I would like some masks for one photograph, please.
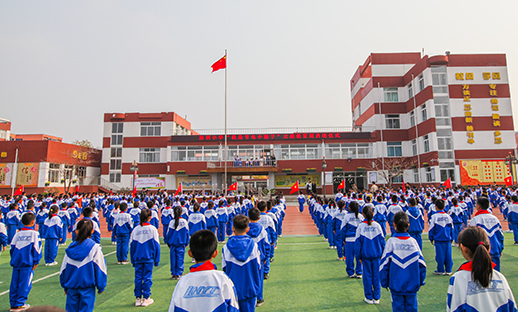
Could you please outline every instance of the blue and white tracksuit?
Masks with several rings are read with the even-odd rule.
[[[114,223],[114,230],[117,240],[117,246],[116,248],[118,261],[127,261],[129,248],[130,235],[133,229],[133,221],[131,215],[125,212],[121,211],[115,216]]]
[[[381,226],[384,236],[386,236],[386,224],[387,218],[386,213],[387,215],[387,208],[385,204],[381,203],[377,203],[374,207],[373,216],[373,220],[375,221]]]
[[[453,224],[453,238],[456,244],[457,242],[458,244],[458,236],[460,233],[462,229],[465,217],[465,210],[459,205],[455,206],[454,206],[450,209],[449,214],[452,220]]]
[[[299,212],[302,213],[303,213],[304,209],[304,205],[306,200],[305,199],[304,195],[300,194],[300,196],[299,194],[297,198],[299,205]]]
[[[513,231],[514,239],[514,243],[518,242],[518,203],[512,203],[508,205],[508,210],[507,217],[509,224],[509,229]]]
[[[62,230],[62,235],[60,239],[60,244],[65,244],[67,239],[68,231],[71,231],[72,226],[71,221],[71,219],[68,213],[67,209],[60,209],[57,214],[61,219],[63,225]]]
[[[166,207],[162,210],[161,221],[163,228],[163,235],[164,239],[166,237],[168,233],[167,233],[171,220],[174,219],[174,208],[173,210],[170,206]]]
[[[177,226],[175,229],[175,220],[172,220],[169,225],[169,228],[167,232],[167,235],[164,240],[170,249],[170,270],[172,276],[182,276],[184,269],[184,265],[185,249],[189,242],[189,226],[187,220],[180,218]]]
[[[343,234],[341,231],[341,227],[343,220],[347,214],[347,212],[345,209],[341,211],[337,210],[335,217],[333,220],[334,225],[335,239],[337,251],[337,257],[340,259],[344,257],[345,257],[345,237],[344,239]]]
[[[217,235],[218,241],[222,242],[225,241],[225,237],[226,231],[225,232],[227,221],[228,223],[228,215],[226,207],[222,206],[219,207],[215,209],[217,215],[218,221]]]
[[[260,218],[258,221],[259,224],[262,225],[265,230],[268,234],[268,239],[271,247],[270,252],[270,257],[266,260],[266,264],[264,264],[264,273],[267,274],[269,273],[270,266],[272,254],[274,249],[275,243],[277,240],[277,233],[276,231],[274,222],[272,218],[268,214],[261,212]]]
[[[429,237],[430,241],[434,243],[436,255],[437,268],[437,272],[442,273],[451,273],[453,264],[452,255],[451,243],[453,240],[453,223],[451,218],[443,209],[434,214],[430,220]]]
[[[239,307],[235,288],[233,282],[224,272],[216,270],[216,266],[209,261],[196,264],[190,267],[190,273],[182,277],[177,283],[174,290],[169,308],[169,312],[184,312],[195,311],[218,312],[239,312]]]
[[[259,292],[257,296],[257,300],[263,300],[264,298],[263,287],[264,289],[264,279],[262,278],[264,275],[264,265],[269,257],[270,259],[270,254],[272,246],[270,244],[267,231],[263,227],[262,225],[256,222],[255,223],[251,222],[249,225],[249,230],[247,233],[254,241],[257,245],[260,253],[261,266],[260,279],[260,288]]]
[[[11,242],[16,233],[21,227],[21,215],[20,211],[16,210],[10,210],[6,215],[6,220],[5,222],[7,229],[8,244],[11,244]]]
[[[41,240],[38,232],[27,228],[23,228],[12,238],[10,251],[11,259],[10,264],[13,268],[9,294],[11,307],[17,307],[25,305],[30,291],[32,287],[33,269],[34,266],[39,264],[42,256],[41,252],[42,246]]]
[[[139,208],[133,208],[128,211],[128,212],[131,216],[132,217],[133,225],[134,228],[140,224],[140,217],[141,209]]]
[[[381,295],[381,286],[379,276],[380,261],[386,242],[380,225],[373,221],[370,226],[367,221],[363,221],[357,228],[355,244],[355,254],[356,258],[362,261],[363,269],[363,281],[365,298],[372,301],[372,299],[379,300]]]
[[[251,237],[247,235],[240,235],[236,236],[231,236],[222,250],[222,269],[230,278],[234,283],[237,293],[240,311],[244,312],[255,311],[255,307],[260,288],[260,281],[264,277],[260,275],[261,269],[260,253],[257,245]]]
[[[450,279],[447,298],[447,312],[453,312],[470,311],[474,312],[501,311],[517,312],[517,306],[511,289],[506,279],[500,272],[493,270],[490,286],[487,288],[483,288],[472,280],[472,262],[466,262],[459,269]]]
[[[7,240],[7,230],[5,224],[1,222],[2,220],[0,217],[0,256],[2,252],[2,249],[8,245]]]
[[[422,233],[424,229],[424,217],[422,211],[417,206],[411,207],[413,206],[408,206],[408,210],[406,212],[409,218],[409,232],[410,236],[414,238],[417,242],[422,251]]]
[[[471,226],[476,226],[480,227],[485,230],[487,234],[491,244],[490,253],[492,260],[496,265],[494,269],[497,271],[500,271],[500,257],[503,251],[504,247],[504,238],[502,228],[500,222],[497,217],[493,215],[487,210],[480,210],[475,213],[469,224]]]
[[[207,229],[207,225],[205,216],[202,213],[198,212],[194,212],[189,215],[188,223],[189,227],[189,235],[192,236],[195,232],[200,230]]]
[[[60,217],[55,214],[50,218],[46,219],[43,225],[43,233],[45,240],[44,255],[45,259],[45,263],[48,264],[54,262],[58,252],[58,246],[63,230],[62,232],[63,225]]]
[[[83,219],[91,220],[92,222],[94,231],[91,237],[91,238],[95,243],[100,244],[101,242],[101,235],[99,227],[96,222],[94,222],[91,218],[87,217],[83,217]],[[72,236],[72,240],[75,241],[77,236],[75,232],[77,228],[77,224],[82,220],[78,220],[73,226]]]
[[[217,216],[215,210],[213,209],[207,209],[204,213],[204,215],[206,219],[207,224],[207,228],[210,230],[215,234],[216,234],[216,230],[218,222]]]
[[[392,297],[392,305],[393,311],[404,312],[418,311],[417,294],[421,286],[425,285],[426,271],[426,263],[417,243],[408,233],[395,233],[387,242],[381,261],[380,272],[380,277],[381,287],[390,289]]]
[[[41,237],[43,238],[43,226],[44,222],[48,217],[49,210],[46,207],[45,209],[41,209],[37,212],[36,217],[36,222],[38,225],[38,231]]]
[[[397,212],[403,211],[402,207],[400,205],[396,204],[391,204],[387,209],[387,221],[388,221],[391,232],[391,236],[395,234],[395,229],[393,224],[393,220],[394,216]]]
[[[358,214],[357,218],[354,213],[350,212],[344,217],[342,222],[341,229],[342,235],[345,241],[346,271],[349,276],[353,276],[356,272],[356,275],[362,275],[362,266],[357,257],[356,259],[356,269],[354,265],[355,253],[355,246],[356,234],[357,228],[364,219],[363,214]]]
[[[148,299],[151,294],[152,278],[153,266],[158,266],[160,261],[160,247],[158,231],[154,226],[149,223],[144,223],[138,226],[132,231],[130,241],[131,261],[135,269],[135,285],[134,294],[136,298],[141,298]]]
[[[101,246],[90,239],[86,239],[81,243],[77,242],[72,242],[66,250],[60,272],[60,281],[61,285],[67,293],[66,308],[67,311],[72,311],[89,312],[94,310],[96,287],[99,292],[103,292],[107,284],[107,269]]]

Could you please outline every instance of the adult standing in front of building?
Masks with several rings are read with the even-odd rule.
[[[306,188],[308,196],[311,193],[312,189],[312,184],[311,179],[309,179],[306,184]]]

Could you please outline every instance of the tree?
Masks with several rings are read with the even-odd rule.
[[[72,143],[74,146],[68,149],[62,151],[65,160],[61,162],[60,170],[61,181],[64,187],[64,193],[70,193],[73,182],[78,186],[82,181],[77,180],[84,177],[87,166],[95,161],[96,157],[101,151],[94,149],[92,143],[88,140],[84,140],[77,140]]]
[[[392,157],[388,158],[378,158],[372,162],[371,166],[365,169],[372,171],[377,171],[377,174],[383,178],[387,183],[389,188],[391,188],[395,178],[403,175],[404,171],[410,169],[415,168],[417,161],[415,158],[409,157]]]
[[[76,140],[72,142],[72,144],[84,147],[90,148],[94,148],[93,144],[88,140],[86,139],[82,140]]]

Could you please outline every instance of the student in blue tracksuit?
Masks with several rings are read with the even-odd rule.
[[[114,225],[115,217],[119,212],[120,214],[120,208],[119,210],[120,205],[118,201],[113,204],[114,208],[109,212],[108,230],[111,231],[111,240],[112,244],[116,244],[117,240],[116,238],[116,234],[114,229]]]
[[[514,245],[518,245],[518,196],[514,195],[510,198],[512,199],[512,203],[508,205],[507,211],[508,209],[507,217],[509,224],[509,229],[513,231],[514,243]]]
[[[171,202],[168,198],[165,201],[165,206],[162,211],[161,217],[161,221],[163,228],[163,238],[167,237],[167,232],[169,228],[169,225],[173,217],[174,212],[171,206]]]
[[[377,222],[381,227],[383,232],[383,235],[386,236],[386,224],[387,218],[386,220],[387,207],[384,203],[383,205],[383,200],[382,196],[377,196],[376,201],[374,204],[375,209],[374,210],[374,215],[373,220]]]
[[[60,245],[65,245],[67,239],[68,231],[71,231],[73,224],[71,224],[71,219],[67,209],[67,205],[64,201],[61,205],[61,209],[59,210],[57,214],[61,219],[63,225],[62,230],[62,235],[60,239]]]
[[[299,212],[302,213],[303,213],[304,209],[304,205],[306,200],[305,199],[304,195],[303,195],[302,191],[299,191],[299,194],[297,198],[299,205]]]
[[[418,311],[417,291],[425,284],[426,272],[426,263],[417,243],[407,232],[409,228],[409,222],[408,215],[402,211],[394,215],[393,223],[395,227],[396,233],[388,240],[381,260],[380,271],[380,277],[381,287],[390,289],[392,298],[392,308],[394,312],[405,312]]]
[[[417,242],[422,251],[422,233],[424,229],[424,218],[423,213],[419,207],[417,206],[417,202],[415,198],[410,198],[408,208],[406,212],[409,218],[409,232],[410,236],[414,238]]]
[[[500,258],[504,248],[504,238],[501,225],[499,219],[488,211],[490,204],[488,198],[484,196],[478,197],[475,209],[475,213],[469,224],[471,226],[476,226],[481,227],[485,231],[489,238],[491,245],[490,252],[492,260],[496,265],[494,269],[497,271],[500,271]]]
[[[64,290],[67,297],[66,302],[66,311],[90,312],[94,310],[95,299],[96,295],[96,287],[99,294],[103,292],[107,284],[107,270],[105,261],[101,246],[90,239],[93,229],[93,221],[89,219],[83,219],[77,223],[76,241],[72,242],[66,250],[60,272],[60,282]]]
[[[373,213],[372,206],[366,205],[363,209],[363,214],[366,220],[359,225],[356,232],[355,249],[355,255],[362,263],[363,269],[364,301],[369,304],[379,304],[381,293],[381,286],[379,276],[380,259],[383,253],[385,246],[385,239],[380,225],[373,221]]]
[[[158,266],[160,261],[160,248],[159,237],[157,229],[148,222],[151,220],[151,212],[148,208],[141,211],[140,218],[140,225],[135,228],[131,234],[131,261],[135,269],[135,285],[134,294],[136,298],[135,306],[141,306],[145,307],[154,303],[154,299],[150,298],[152,281],[153,266]]]
[[[225,241],[226,227],[226,225],[228,221],[228,213],[223,201],[222,199],[219,203],[218,207],[216,208],[216,212],[218,220],[217,236],[220,243]]]
[[[391,199],[392,203],[387,209],[387,219],[391,231],[391,235],[395,235],[395,228],[393,222],[394,215],[398,212],[403,211],[402,207],[398,204],[398,199],[397,195],[392,195]]]
[[[271,216],[266,213],[267,205],[266,201],[260,201],[257,203],[257,207],[260,212],[260,218],[258,223],[262,225],[265,230],[268,234],[268,240],[270,244],[270,252],[265,264],[264,265],[264,279],[268,279],[269,277],[270,266],[272,257],[272,254],[275,247],[275,243],[277,239],[277,233],[275,229],[275,225],[273,220]]]
[[[7,231],[4,223],[3,222],[3,216],[1,212],[0,215],[0,254],[5,251],[7,245]]]
[[[226,244],[222,250],[222,269],[234,283],[237,293],[240,312],[246,312],[255,311],[256,300],[260,290],[261,268],[260,253],[257,245],[251,237],[246,234],[249,229],[249,219],[243,215],[239,215],[233,218],[233,236],[230,236]]]
[[[364,219],[363,215],[359,214],[359,205],[357,201],[352,201],[349,205],[349,213],[344,217],[341,228],[342,235],[345,241],[345,252],[346,272],[350,278],[362,278],[362,266],[358,258],[356,258],[356,269],[354,265],[355,253],[355,246],[356,234],[357,228]]]
[[[189,226],[187,220],[181,218],[182,212],[181,207],[174,207],[174,219],[169,224],[169,228],[167,232],[167,236],[164,240],[170,249],[170,268],[172,279],[179,279],[183,275],[184,267],[185,248],[189,243]]]
[[[43,238],[43,226],[45,219],[49,218],[48,217],[49,211],[47,208],[47,204],[46,202],[42,202],[40,208],[37,213],[36,216],[36,222],[38,225],[38,231],[41,238]]]
[[[58,210],[58,205],[52,205],[49,210],[49,214],[43,225],[43,233],[45,240],[44,252],[45,262],[45,266],[51,266],[59,264],[55,260],[58,250],[58,246],[62,233],[62,229],[63,225],[61,219],[57,214]]]
[[[128,257],[130,235],[133,229],[133,221],[131,216],[126,211],[128,205],[124,202],[120,204],[120,212],[115,216],[114,223],[114,230],[116,235],[117,241],[117,248],[116,246],[117,254],[118,264],[129,264]]]
[[[146,204],[147,208],[152,212],[150,224],[153,225],[158,231],[159,227],[160,221],[158,217],[158,212],[156,208],[156,207],[152,201],[148,201]]]
[[[337,252],[337,260],[341,261],[345,261],[345,242],[343,234],[340,230],[344,219],[348,212],[344,209],[345,207],[345,201],[341,200],[337,203],[338,207],[338,210],[333,221],[334,225],[335,240]]]
[[[228,220],[226,226],[226,234],[227,236],[231,236],[232,234],[232,226],[233,219],[236,214],[233,204],[235,201],[231,199],[228,200],[227,210]]]
[[[444,210],[445,203],[441,198],[435,201],[436,210],[437,212],[433,215],[430,221],[429,236],[430,242],[435,246],[437,269],[433,274],[440,275],[452,275],[452,268],[453,264],[451,244],[453,240],[453,223],[451,218]]]
[[[26,303],[29,293],[32,287],[32,280],[35,268],[37,267],[42,257],[41,253],[42,245],[38,232],[31,228],[34,227],[36,219],[35,215],[31,213],[25,213],[21,220],[23,225],[22,229],[13,237],[10,250],[11,259],[10,264],[13,268],[9,294],[10,300],[11,311],[16,310],[23,310],[29,307]]]
[[[456,244],[458,243],[458,236],[461,231],[464,222],[465,216],[465,212],[463,208],[458,204],[458,200],[456,198],[452,198],[452,206],[450,210],[449,209],[449,214],[452,220],[453,224],[453,238]]]
[[[215,210],[213,209],[214,205],[214,204],[211,200],[207,205],[207,209],[205,210],[204,215],[206,219],[207,225],[207,229],[211,230],[212,232],[216,234],[216,230],[218,221],[217,220],[217,216]]]
[[[6,223],[8,240],[8,244],[11,244],[11,242],[16,233],[21,227],[21,215],[19,211],[19,207],[17,203],[12,203],[9,207],[9,211],[6,215]]]
[[[450,279],[447,298],[447,312],[462,311],[508,311],[517,312],[517,306],[511,289],[505,277],[493,268],[495,264],[491,260],[491,256],[489,252],[490,242],[484,230],[478,227],[468,227],[461,232],[459,236],[460,248],[463,256],[468,262],[464,263],[459,269]]]
[[[139,207],[139,202],[137,201],[136,200],[133,204],[133,208],[132,208],[127,212],[131,215],[133,223],[133,228],[134,228],[140,224],[140,216],[141,210]]]
[[[261,266],[259,292],[257,298],[256,308],[264,304],[264,291],[263,293],[264,285],[264,268],[267,261],[270,257],[271,246],[269,242],[268,234],[262,225],[258,223],[261,216],[259,209],[253,208],[248,211],[250,221],[249,226],[249,230],[247,233],[254,241],[257,245],[259,249],[261,262]]]
[[[96,222],[95,223],[92,219],[93,209],[90,207],[86,207],[82,212],[82,219],[88,219],[93,221],[93,232],[90,238],[96,243],[99,244],[101,243],[101,235],[99,227]],[[72,240],[75,241],[77,240],[77,233],[76,235],[77,230],[77,226],[80,220],[74,224],[73,229],[72,236]]]
[[[198,210],[200,210],[200,206],[196,201],[193,205],[193,210],[194,212],[190,214],[188,219],[189,231],[189,235],[192,236],[196,231],[204,229],[207,229],[207,225],[205,216]]]

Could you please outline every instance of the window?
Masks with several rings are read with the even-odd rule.
[[[419,79],[419,92],[423,90],[424,90],[425,86],[424,77],[423,75],[420,75],[418,79]]]
[[[401,142],[387,142],[387,153],[389,157],[393,157],[402,156],[402,146]]]
[[[413,109],[410,113],[410,123],[411,127],[414,127],[415,125],[415,115]]]
[[[51,164],[53,163],[49,164],[48,181],[49,182],[59,182],[59,178],[60,166],[59,164]]]
[[[430,151],[430,144],[429,137],[430,136],[426,135],[423,137],[424,141],[424,151],[425,153]]]
[[[84,179],[86,176],[86,167],[80,166],[76,168],[76,173],[78,180],[82,183]]]
[[[440,170],[441,180],[442,182],[446,181],[450,177],[453,182],[455,178],[454,175],[454,169],[442,169]]]
[[[123,143],[123,136],[121,135],[112,135],[111,138],[111,145],[122,145]]]
[[[393,183],[402,183],[403,181],[403,176],[401,173],[400,175],[393,177],[392,180]]]
[[[121,173],[117,172],[115,173],[110,173],[110,182],[113,183],[120,183],[121,181]]]
[[[432,172],[432,168],[431,167],[427,167],[426,170],[426,178],[427,182],[432,182],[433,180]]]
[[[144,163],[151,163],[160,162],[160,148],[140,148],[139,151],[139,162]]]
[[[453,149],[451,137],[438,137],[438,149],[441,150],[451,150]]]
[[[413,96],[413,94],[412,83],[410,83],[407,88],[408,90],[408,97],[410,100]]]
[[[450,129],[437,129],[436,132],[438,137],[451,137],[452,135],[452,130]]]
[[[123,125],[125,124],[121,123],[112,123],[112,134],[122,134],[123,132]]]
[[[358,143],[357,145],[358,157],[361,158],[366,158],[371,157],[371,145],[368,143]]]
[[[141,122],[141,136],[160,136],[161,134],[161,122]]]
[[[384,88],[384,101],[387,102],[398,102],[398,88]]]
[[[122,159],[111,159],[110,162],[110,170],[121,170]]]
[[[73,165],[64,165],[64,173],[65,179],[70,180],[72,177],[72,173]]]
[[[433,67],[431,68],[432,74],[432,84],[435,86],[443,86],[447,85],[446,72],[446,68],[445,66],[441,66],[439,67]]]
[[[322,153],[318,153],[321,149],[319,145],[317,144],[307,144],[306,147],[306,159],[316,159],[321,158],[317,156]]]
[[[386,117],[386,128],[389,129],[400,129],[400,115],[385,115]]]
[[[420,182],[419,173],[419,169],[415,168],[414,170],[413,168],[414,183],[418,183]]]
[[[452,159],[454,158],[453,153],[453,151],[439,151],[438,154],[438,158],[441,159]]]
[[[413,139],[412,142],[412,148],[413,156],[416,156],[417,154],[417,144],[416,139]]]
[[[423,122],[427,120],[427,117],[426,104],[422,104],[424,105],[421,105],[421,110],[422,120]]]
[[[111,151],[111,157],[114,158],[112,157],[120,158],[122,154],[122,148],[118,147],[113,148],[112,146]]]

